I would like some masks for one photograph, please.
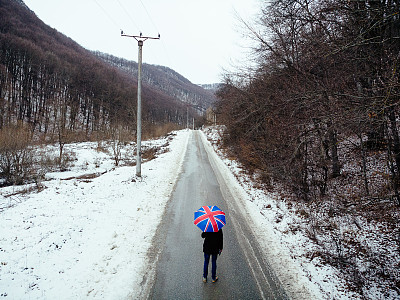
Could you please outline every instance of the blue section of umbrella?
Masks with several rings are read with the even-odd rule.
[[[194,213],[194,224],[200,228],[204,232],[218,232],[226,223],[225,217],[225,213],[220,209],[216,206],[203,206]]]

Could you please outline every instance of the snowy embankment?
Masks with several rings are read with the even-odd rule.
[[[180,171],[191,131],[177,131],[173,139],[167,138],[144,142],[144,147],[157,147],[162,148],[157,158],[142,165],[142,178],[135,177],[135,167],[114,167],[112,155],[98,150],[97,143],[85,143],[66,145],[66,151],[78,158],[68,172],[46,173],[47,180],[42,183],[44,189],[37,190],[30,186],[0,188],[0,296],[10,299],[136,299],[141,292],[141,282],[147,271],[148,261],[147,254],[160,219]],[[275,194],[266,194],[254,184],[253,180],[245,174],[235,162],[228,159],[218,146],[220,138],[217,127],[204,130],[206,146],[237,201],[251,218],[250,222],[268,260],[290,296],[294,299],[354,299],[359,297],[345,288],[346,284],[334,268],[322,263],[319,257],[308,258],[307,253],[312,253],[313,245],[299,228],[305,227],[303,219]],[[45,151],[57,155],[57,148],[47,147]],[[132,146],[128,145],[123,151],[133,152]]]
[[[231,192],[234,197],[242,206],[251,218],[250,222],[254,230],[255,235],[261,246],[267,259],[289,295],[293,299],[356,299],[360,298],[357,294],[350,292],[346,287],[346,282],[342,280],[339,272],[331,266],[322,263],[319,257],[310,259],[307,254],[313,250],[313,246],[308,237],[303,234],[298,230],[304,221],[280,199],[278,194],[266,193],[264,189],[257,187],[254,180],[246,174],[235,161],[228,159],[226,153],[219,147],[221,140],[221,127],[209,127],[204,130],[207,140],[207,147],[213,149],[214,158],[220,170],[223,174],[224,179],[231,188]]]
[[[171,141],[167,138],[144,142],[144,146],[168,147],[155,159],[142,164],[142,178],[135,178],[135,167],[114,167],[112,157],[96,149],[96,143],[87,143],[66,145],[66,151],[74,154],[78,158],[74,166],[67,172],[46,174],[46,180],[42,184],[45,188],[39,191],[29,190],[25,187],[0,188],[0,295],[9,299],[112,299],[135,298],[146,267],[146,253],[151,245],[152,238],[181,168],[190,131],[179,131]],[[48,152],[57,150],[49,147]],[[132,148],[124,150],[133,152]]]

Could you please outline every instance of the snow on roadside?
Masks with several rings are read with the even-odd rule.
[[[217,162],[222,170],[226,168],[225,179],[236,193],[237,200],[241,201],[251,216],[255,234],[269,261],[286,290],[292,299],[359,299],[358,295],[350,292],[345,288],[346,282],[342,280],[339,272],[332,267],[323,264],[318,257],[309,258],[308,253],[313,253],[313,245],[305,235],[298,230],[302,223],[302,218],[282,201],[277,194],[266,194],[264,190],[257,188],[251,178],[243,173],[237,162],[229,159],[219,146],[221,141],[222,127],[207,127],[203,131],[207,140],[208,147],[212,148],[218,156]]]
[[[142,164],[142,178],[135,178],[135,167],[113,167],[112,158],[97,150],[89,143],[70,145],[68,151],[75,152],[78,159],[71,171],[67,172],[47,174],[47,181],[43,182],[45,190],[5,197],[19,190],[11,187],[0,189],[0,287],[0,296],[12,299],[121,299],[131,295],[134,299],[141,281],[146,263],[146,253],[151,244],[158,222],[171,193],[182,164],[190,131],[178,131],[169,144],[169,151],[161,154],[154,160]],[[143,143],[163,145],[167,138]],[[87,174],[97,173],[92,177],[80,177],[82,173]]]

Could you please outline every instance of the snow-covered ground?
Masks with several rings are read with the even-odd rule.
[[[190,131],[179,131],[169,145],[169,151],[159,155],[157,159],[142,164],[142,179],[135,177],[135,167],[114,167],[112,156],[97,150],[97,143],[87,143],[66,145],[66,152],[74,152],[77,160],[70,171],[48,174],[42,191],[23,192],[27,187],[10,187],[0,189],[0,298],[11,299],[114,299],[135,298],[146,267],[146,253],[151,244],[158,222],[171,193],[182,163]],[[164,146],[168,139],[163,139],[144,142],[144,146]],[[56,149],[49,147],[48,151],[54,151],[57,156]]]
[[[398,289],[399,275],[399,264],[398,245],[392,235],[396,233],[386,229],[386,223],[369,221],[362,214],[336,213],[328,218],[323,215],[324,210],[296,201],[291,201],[282,193],[268,193],[258,182],[255,178],[247,175],[236,161],[228,159],[229,155],[225,150],[220,147],[224,126],[209,127],[204,130],[209,142],[210,147],[214,148],[220,159],[220,169],[226,168],[225,176],[232,190],[236,190],[237,197],[243,204],[251,216],[255,234],[260,242],[267,257],[289,294],[295,299],[400,299]],[[332,266],[335,262],[335,255],[342,256],[357,264],[344,266],[347,275],[338,268]],[[358,172],[357,166],[347,166],[347,172],[355,177]],[[349,186],[339,182],[336,191],[342,191]],[[358,294],[354,288],[354,284],[360,284],[362,291]],[[371,162],[376,165],[380,157],[373,157]],[[337,237],[329,230],[329,226],[336,229]],[[323,259],[323,255],[331,259],[332,265]],[[383,168],[378,163],[377,173],[381,172]],[[344,195],[351,200],[351,193]],[[391,215],[399,215],[395,209]],[[336,205],[333,201],[325,205]],[[313,296],[306,298],[307,292]],[[315,204],[321,207],[324,203]],[[371,174],[375,169],[371,167]],[[350,272],[352,276],[348,282]],[[277,191],[281,190],[276,186]]]
[[[44,190],[25,187],[0,188],[0,296],[10,299],[80,299],[84,298],[103,299],[136,299],[140,293],[141,283],[147,264],[147,253],[159,221],[181,168],[190,131],[176,131],[173,139],[166,138],[144,142],[147,147],[155,146],[167,148],[155,159],[142,164],[142,178],[135,177],[135,167],[126,166],[114,167],[112,156],[99,150],[96,143],[67,144],[67,152],[74,152],[77,159],[68,172],[50,173],[46,175],[47,180],[42,183]],[[214,129],[206,129],[206,146],[211,151],[216,150],[215,160],[238,199],[253,218],[254,231],[270,263],[293,299],[323,299],[356,299],[358,295],[347,292],[345,283],[335,269],[321,262],[318,257],[308,258],[313,246],[307,237],[297,229],[303,220],[274,194],[267,195],[257,188],[234,161],[227,159],[218,148],[219,133]],[[128,144],[126,151],[133,151]]]
[[[229,159],[225,153],[219,148],[222,132],[222,127],[209,127],[204,132],[207,137],[209,147],[213,148],[218,157],[220,169],[225,169],[225,180],[231,187],[232,191],[236,191],[234,196],[242,202],[248,213],[252,218],[252,224],[254,228],[254,232],[269,262],[292,299],[358,299],[357,295],[348,291],[345,287],[346,283],[342,280],[340,275],[334,268],[322,263],[319,258],[309,259],[306,255],[314,248],[309,238],[304,235],[297,229],[303,221],[301,217],[288,208],[285,203],[279,199],[279,194],[266,193],[264,189],[258,188],[252,179],[244,173],[239,164],[233,160]]]

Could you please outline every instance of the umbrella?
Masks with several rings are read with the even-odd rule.
[[[198,226],[203,232],[217,232],[226,224],[225,217],[225,213],[220,209],[216,206],[203,206],[194,213],[194,224]]]

